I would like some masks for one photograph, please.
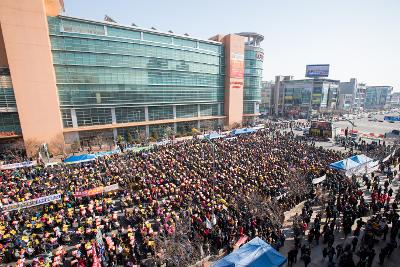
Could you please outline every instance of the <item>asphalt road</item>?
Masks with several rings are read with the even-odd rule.
[[[390,133],[392,130],[397,129],[395,130],[400,130],[400,122],[389,123],[388,121],[383,121],[383,119],[385,115],[372,115],[372,118],[376,118],[377,120],[381,120],[384,122],[375,121],[377,122],[371,121],[367,117],[360,119],[350,119],[350,121],[354,122],[355,126],[357,127],[353,128],[361,132],[381,134]],[[333,123],[333,127],[345,129],[347,126],[350,130],[353,126],[347,121],[338,121],[340,122],[335,122]],[[394,113],[390,114],[386,114],[386,116],[394,115],[395,116],[399,116],[399,114],[397,113]]]

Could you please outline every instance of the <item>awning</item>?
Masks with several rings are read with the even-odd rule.
[[[251,133],[258,131],[252,128],[242,128],[240,129],[236,129],[231,132],[234,135],[248,134]]]
[[[86,162],[92,161],[96,159],[96,156],[93,154],[83,154],[81,155],[74,155],[69,157],[64,160],[64,163],[70,164]]]
[[[210,140],[218,138],[221,138],[225,136],[223,135],[222,135],[216,132],[212,132],[212,133],[205,135],[204,134],[204,138],[210,139]]]

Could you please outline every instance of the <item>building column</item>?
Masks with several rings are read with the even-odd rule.
[[[217,109],[218,115],[223,115],[222,112],[221,108],[221,104],[219,102],[217,105]]]
[[[200,104],[196,105],[198,106],[198,117],[201,117],[201,109]]]
[[[71,114],[72,124],[73,128],[77,128],[78,126],[76,114],[76,110],[74,108],[72,109],[71,110]]]
[[[174,132],[177,133],[177,124],[175,121],[173,125],[174,128]]]
[[[197,120],[197,128],[200,132],[200,120]]]
[[[149,129],[149,125],[146,125],[145,128],[146,137],[149,137],[150,135]]]
[[[173,107],[173,119],[175,120],[177,118],[176,113],[176,105],[171,106]]]
[[[145,106],[144,109],[145,117],[145,121],[148,121],[149,120],[148,107],[149,106]]]
[[[116,118],[115,108],[111,108],[112,123],[112,124],[116,124],[117,123]]]
[[[118,136],[118,133],[116,128],[113,128],[113,137],[114,141],[116,141]]]

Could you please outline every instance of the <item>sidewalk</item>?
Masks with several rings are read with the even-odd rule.
[[[291,228],[292,224],[292,220],[296,213],[301,214],[301,210],[304,204],[303,202],[285,214],[284,231],[287,236],[284,247],[279,250],[286,258],[289,250],[294,246],[293,234]],[[384,265],[379,265],[379,258],[378,256],[380,249],[386,245],[387,241],[378,241],[380,242],[374,246],[376,253],[372,266],[396,267],[400,266],[399,248],[396,249],[390,258],[385,259]],[[321,236],[319,245],[315,245],[315,240],[312,244],[311,255],[311,263],[307,266],[312,267],[319,267],[328,266],[328,258],[326,258],[324,262],[322,255],[322,249],[328,246],[323,244]],[[339,231],[335,231],[335,241],[333,245],[335,247],[339,244],[343,244],[343,248],[347,244],[351,244],[353,237],[352,233],[345,239],[343,231]],[[311,219],[312,223],[317,214],[322,208],[322,206],[313,206],[313,215]],[[297,262],[292,266],[304,266],[304,262],[300,258],[300,250],[297,258]],[[371,201],[369,196],[370,194],[364,185],[362,188],[367,202]],[[393,196],[397,193],[399,189],[399,182],[397,181],[392,187],[394,191]],[[360,258],[355,253],[353,257],[356,266]],[[383,186],[384,182],[389,179],[386,177],[382,178],[379,184]],[[361,217],[365,222],[371,217]],[[363,236],[364,231],[362,228],[359,238]],[[322,221],[324,226],[325,219],[324,215]],[[352,232],[356,227],[355,223],[352,228]],[[335,255],[334,262],[338,261]],[[308,232],[307,230],[305,237],[307,237]],[[305,242],[304,237],[302,242]],[[391,203],[393,202],[393,197],[392,198]],[[359,247],[359,243],[357,247]]]

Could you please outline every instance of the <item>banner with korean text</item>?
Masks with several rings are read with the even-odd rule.
[[[98,187],[83,191],[77,192],[74,193],[74,196],[79,198],[80,197],[86,197],[95,195],[105,193],[112,191],[118,190],[119,188],[118,184],[114,184],[112,185],[106,186],[102,186]]]
[[[31,207],[42,205],[50,202],[57,201],[61,200],[61,194],[53,194],[55,195],[51,195],[34,199],[16,203],[5,205],[1,207],[2,211],[8,212],[9,211],[24,209]]]

